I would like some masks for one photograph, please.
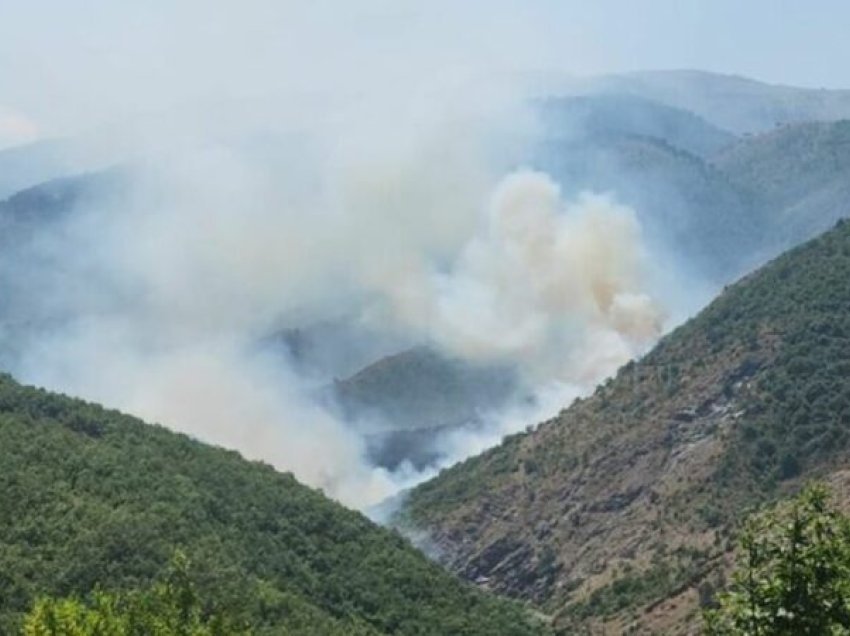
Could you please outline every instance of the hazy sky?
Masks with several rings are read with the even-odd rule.
[[[846,0],[503,0],[452,1],[354,0],[147,0],[143,2],[109,0],[0,0],[0,147],[33,138],[70,132],[141,113],[224,99],[260,100],[313,91],[366,92],[391,86],[401,89],[470,73],[542,70],[579,74],[646,69],[695,68],[745,75],[771,82],[820,87],[850,87],[850,3]]]

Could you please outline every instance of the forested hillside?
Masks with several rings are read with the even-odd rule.
[[[543,631],[520,606],[493,598],[453,578],[412,548],[405,540],[263,464],[248,462],[237,455],[90,404],[20,385],[7,376],[0,376],[0,634],[16,634],[22,617],[38,597],[86,597],[97,587],[110,593],[133,592],[157,580],[178,551],[187,557],[199,596],[225,614],[234,624],[251,626],[256,634],[538,634]]]
[[[684,633],[697,621],[698,603],[722,584],[723,569],[737,524],[749,507],[795,489],[802,480],[848,466],[850,436],[850,224],[845,222],[821,237],[791,251],[731,287],[700,314],[662,340],[646,357],[625,367],[587,399],[581,400],[532,432],[511,436],[500,446],[445,471],[413,491],[398,522],[429,530],[450,568],[497,591],[529,600],[557,616],[556,623],[567,631],[590,626]]]

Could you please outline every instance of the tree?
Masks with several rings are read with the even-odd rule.
[[[74,598],[60,599],[43,598],[38,600],[26,618],[24,626],[24,636],[125,636],[131,634],[128,616],[115,608],[117,599],[113,596],[98,592],[94,596],[90,607]]]
[[[189,562],[183,554],[178,552],[173,558],[165,578],[146,590],[115,594],[96,591],[88,603],[75,598],[55,599],[45,597],[38,600],[24,621],[24,636],[218,636],[248,634],[228,621],[221,614],[204,612],[189,574]]]
[[[707,634],[713,635],[790,636],[850,634],[850,519],[830,506],[828,491],[823,486],[815,485],[809,487],[789,503],[756,516],[748,522],[740,540],[741,556],[730,590],[719,595],[717,609],[707,610],[704,615]]]

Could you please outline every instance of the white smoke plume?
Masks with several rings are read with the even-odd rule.
[[[19,370],[26,379],[94,399],[269,462],[353,506],[372,505],[420,474],[395,474],[369,465],[359,436],[308,397],[309,387],[279,360],[257,351],[253,344],[293,313],[316,317],[344,308],[378,331],[401,334],[413,342],[431,342],[449,354],[470,360],[505,361],[518,365],[531,386],[559,384],[587,388],[634,355],[659,333],[660,313],[647,294],[641,236],[633,212],[602,197],[587,196],[569,204],[562,201],[554,183],[543,174],[524,170],[507,175],[488,195],[477,156],[454,152],[454,161],[436,166],[429,154],[396,155],[395,161],[355,163],[340,173],[311,175],[334,184],[306,194],[295,184],[250,171],[229,152],[205,149],[200,155],[136,175],[136,189],[123,208],[89,209],[72,218],[60,233],[68,269],[61,278],[33,281],[49,299],[66,304],[74,319],[65,327],[39,334],[25,351]],[[496,416],[486,431],[448,436],[444,445],[449,458],[460,458],[545,414],[539,410]],[[57,301],[57,286],[74,280],[74,293]],[[60,241],[42,247],[53,252]]]
[[[433,275],[425,281],[414,276],[384,290],[394,301],[397,315],[451,353],[469,359],[506,359],[519,364],[525,373],[537,380],[587,384],[595,381],[636,354],[661,333],[662,312],[647,294],[647,265],[635,212],[604,197],[587,195],[572,203],[562,202],[558,187],[546,174],[520,170],[504,178],[496,187],[486,213],[449,273]]]
[[[82,207],[64,221],[0,256],[3,265],[26,291],[27,305],[12,371],[24,380],[101,402],[270,463],[351,506],[367,507],[423,476],[405,467],[393,475],[368,463],[362,438],[314,399],[315,384],[256,344],[278,330],[341,317],[391,342],[426,343],[466,360],[515,364],[540,399],[538,408],[494,415],[487,430],[446,437],[448,459],[458,459],[560,407],[646,347],[658,335],[664,311],[654,300],[651,269],[634,212],[607,196],[589,194],[566,202],[550,177],[522,166],[536,131],[523,94],[504,75],[537,41],[518,28],[522,4],[510,2],[508,13],[457,9],[456,21],[403,4],[375,2],[368,12],[332,2],[298,6],[262,0],[249,10],[225,2],[191,3],[162,37],[158,22],[143,12],[138,17],[158,37],[123,39],[112,34],[101,43],[107,65],[87,56],[69,70],[71,80],[30,87],[17,98],[33,101],[34,127],[49,119],[57,102],[67,106],[53,128],[66,134],[74,114],[99,131],[89,136],[99,153],[122,160],[130,188],[119,201]],[[187,47],[183,38],[202,17],[196,47]],[[370,51],[385,26],[393,37]],[[350,26],[374,36],[350,41]],[[69,56],[89,50],[69,42]],[[269,50],[261,61],[250,58],[253,50]],[[149,39],[162,43],[162,50],[148,51]],[[133,110],[139,102],[149,111],[142,118]],[[162,73],[148,73],[152,58]],[[558,386],[557,401],[545,398]]]

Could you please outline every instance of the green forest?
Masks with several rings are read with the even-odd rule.
[[[168,606],[169,599],[160,592],[176,554],[186,557],[185,572],[196,600],[187,606],[196,614],[198,630],[225,624],[257,634],[498,634],[523,636],[545,632],[522,606],[486,595],[441,570],[396,533],[382,528],[266,465],[247,461],[238,455],[88,403],[20,385],[7,375],[0,377],[0,634],[18,634],[27,613],[76,612],[81,621],[109,606],[124,615],[135,607]]]

